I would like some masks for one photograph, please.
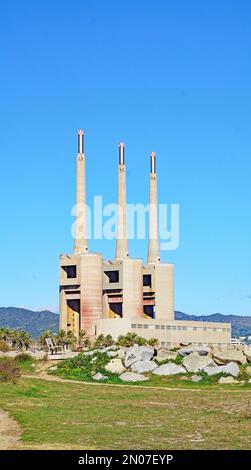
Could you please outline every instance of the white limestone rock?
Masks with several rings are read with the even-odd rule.
[[[125,354],[128,349],[129,348],[123,347],[119,347],[121,348],[116,351],[117,353],[117,357],[123,360],[124,360]]]
[[[207,374],[207,375],[212,376],[217,374],[224,373],[224,366],[218,366],[210,365],[208,366],[203,369]]]
[[[158,367],[156,363],[153,361],[146,360],[144,361],[139,361],[132,364],[131,369],[132,372],[141,373],[148,372],[152,371]]]
[[[126,352],[125,354],[124,363],[126,368],[131,366],[134,363],[140,361],[151,360],[154,354],[154,348],[149,346],[140,346],[136,344],[134,346],[129,348]]]
[[[161,361],[170,360],[174,360],[177,358],[178,354],[177,352],[168,350],[168,348],[161,347],[157,352],[157,354],[156,359],[161,362]]]
[[[118,352],[116,351],[107,351],[107,353],[106,354],[110,357],[114,357],[118,356]]]
[[[197,372],[203,369],[209,365],[215,365],[215,364],[210,356],[200,356],[198,352],[193,352],[184,358],[183,363],[184,366],[188,372]]]
[[[201,356],[206,356],[211,352],[211,348],[206,346],[191,346],[193,345],[185,347],[184,347],[180,349],[177,351],[180,355],[185,356],[186,356],[195,352],[196,352]]]
[[[125,382],[140,382],[144,381],[149,380],[149,378],[144,376],[144,375],[138,373],[130,372],[126,372],[121,375],[120,374],[120,379]]]
[[[192,381],[196,383],[201,381],[202,380],[202,376],[197,375],[193,375],[191,378]]]
[[[113,359],[105,366],[105,370],[106,370],[113,373],[120,374],[121,374],[126,370],[121,360],[122,359],[116,358],[118,359]]]
[[[98,352],[98,350],[96,349],[94,350],[83,352],[83,355],[87,356],[91,356]]]
[[[107,379],[107,376],[104,375],[100,373],[96,373],[93,377],[94,380],[98,381],[102,381]]]
[[[250,363],[251,361],[251,345],[245,345],[244,347],[244,351],[243,351],[245,356]]]
[[[247,361],[247,359],[243,352],[236,349],[232,349],[228,350],[214,350],[213,353],[213,357],[215,361],[216,362],[222,364],[226,364],[230,362],[235,362],[239,364],[245,364]]]
[[[236,363],[232,362],[229,363],[229,364],[222,366],[218,366],[210,365],[204,368],[203,370],[210,376],[222,373],[231,375],[235,377],[238,377],[240,373],[240,371],[239,367]]]
[[[246,374],[248,375],[251,375],[251,366],[247,366],[245,372],[246,370]]]
[[[240,383],[231,376],[226,376],[228,377],[221,377],[218,381],[219,384],[231,384]]]
[[[235,377],[238,377],[240,374],[240,370],[238,364],[235,363],[235,362],[231,362],[224,366],[224,373],[227,374],[231,375]]]
[[[185,368],[179,365],[178,365],[171,362],[170,363],[164,364],[153,370],[153,374],[158,375],[170,375],[181,374],[185,374],[186,372]]]

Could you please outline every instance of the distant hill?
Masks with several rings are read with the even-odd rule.
[[[175,314],[175,319],[178,320],[202,321],[209,322],[220,322],[220,323],[224,322],[231,323],[232,327],[232,336],[246,336],[251,335],[251,316],[226,315],[218,313],[213,314],[209,315],[189,315],[182,312],[176,311]]]
[[[30,333],[35,338],[39,337],[43,331],[49,329],[53,332],[57,333],[59,326],[59,315],[47,310],[38,312],[26,309],[13,307],[0,307],[0,327],[7,327],[20,329],[24,329]],[[244,336],[251,335],[251,316],[223,315],[224,314],[217,313],[210,315],[190,315],[177,311],[175,313],[175,320],[207,321],[205,322],[230,322],[232,325],[232,336]]]
[[[0,327],[8,327],[18,329],[23,329],[30,333],[32,337],[36,338],[40,336],[44,331],[49,329],[53,332],[57,333],[59,326],[59,315],[50,311],[45,310],[39,312],[26,309],[22,308],[10,307],[0,307]]]

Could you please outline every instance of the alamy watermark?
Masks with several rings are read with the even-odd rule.
[[[117,217],[120,210],[123,216],[123,210],[117,203],[103,204],[103,196],[94,196],[92,209],[89,205],[78,204],[74,206],[71,211],[71,215],[76,218],[70,230],[74,239],[80,239],[83,235],[84,222],[86,219],[86,238],[99,240],[103,239],[112,240],[123,236],[123,230],[117,231]],[[159,233],[160,249],[164,251],[177,250],[180,238],[179,233],[179,226],[180,208],[179,204],[159,204],[157,213]],[[126,217],[126,231],[128,240],[143,240],[148,238],[149,205],[145,205],[141,203],[135,204],[127,204]]]

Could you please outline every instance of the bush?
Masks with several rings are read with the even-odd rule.
[[[16,383],[17,379],[21,376],[21,370],[15,359],[6,357],[7,358],[1,358],[0,361],[0,382],[9,382]]]
[[[150,338],[147,342],[149,346],[153,346],[151,347],[157,346],[159,342],[157,338]]]
[[[76,378],[84,380],[89,380],[98,372],[108,374],[105,370],[105,366],[109,363],[110,359],[107,353],[97,352],[92,355],[86,355],[83,353],[79,353],[76,357],[62,361],[57,366],[56,374],[61,376],[68,377]]]
[[[27,353],[21,353],[19,354],[15,357],[15,360],[18,362],[20,362],[33,361],[33,359],[31,355]]]
[[[106,335],[100,334],[96,339],[94,343],[94,348],[102,347],[106,347],[111,346],[115,343],[111,335]]]
[[[7,343],[6,341],[2,340],[0,340],[0,351],[3,352],[7,352],[11,350],[11,349]]]
[[[155,347],[158,343],[158,340],[154,338],[150,338],[149,341],[142,337],[137,335],[137,334],[132,332],[128,332],[125,336],[120,335],[118,338],[117,343],[118,346],[126,347],[130,347],[134,345],[134,344],[138,344],[140,346],[147,345]]]

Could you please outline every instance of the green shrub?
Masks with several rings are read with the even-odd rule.
[[[106,364],[108,364],[110,360],[109,356],[105,353],[97,352],[92,355],[85,355],[84,353],[80,353],[74,358],[62,361],[57,367],[56,374],[66,377],[77,378],[83,380],[91,380],[93,375],[94,375],[98,372],[102,373],[107,376],[107,372],[105,369]]]
[[[6,357],[4,358],[0,358],[0,382],[9,382],[16,383],[17,379],[21,376],[21,370],[15,359]]]
[[[0,340],[0,351],[3,352],[7,352],[11,350],[10,346],[8,345],[6,341],[2,340]]]
[[[32,356],[28,353],[21,353],[19,354],[15,357],[15,359],[18,363],[19,362],[34,361],[33,360]]]
[[[159,342],[157,338],[150,338],[147,342],[148,345],[153,347],[157,346]]]
[[[115,342],[112,337],[111,335],[106,335],[100,334],[96,339],[94,343],[94,348],[107,347],[112,345],[116,343]]]

